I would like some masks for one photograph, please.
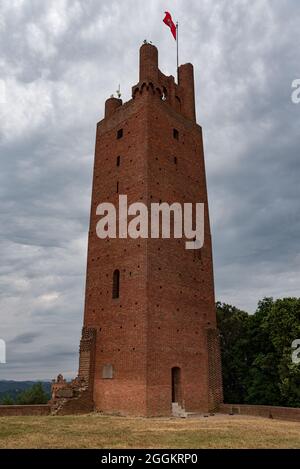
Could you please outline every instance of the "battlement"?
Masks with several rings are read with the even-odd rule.
[[[179,83],[177,85],[173,76],[167,76],[160,71],[158,64],[158,49],[152,44],[145,43],[141,46],[140,51],[139,81],[132,89],[132,96],[133,100],[139,99],[146,93],[150,93],[155,99],[159,99],[189,120],[196,122],[194,82],[194,76],[193,65],[189,63],[180,66],[178,70]],[[105,118],[112,116],[118,108],[120,108],[123,104],[121,99],[110,97],[105,104]]]

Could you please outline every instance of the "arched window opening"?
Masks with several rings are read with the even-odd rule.
[[[114,299],[118,299],[120,295],[120,272],[119,270],[115,270],[113,274],[113,281],[112,298]]]
[[[164,86],[163,89],[162,100],[165,101],[168,99],[168,93],[166,88]]]

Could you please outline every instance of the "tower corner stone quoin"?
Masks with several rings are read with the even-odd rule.
[[[158,50],[154,45],[146,43],[140,47],[139,81],[132,89],[132,98],[124,104],[121,99],[112,97],[105,102],[105,117],[97,125],[95,156],[88,247],[84,324],[80,346],[79,375],[70,383],[66,383],[60,375],[53,385],[51,402],[54,413],[69,413],[82,412],[92,409],[106,413],[139,416],[168,416],[179,412],[205,412],[217,410],[223,399],[219,337],[216,320],[211,238],[202,135],[202,129],[196,122],[193,64],[180,65],[178,72],[179,83],[171,76],[163,75],[158,66]],[[154,202],[205,203],[204,245],[201,250],[185,250],[185,239],[99,239],[96,232],[97,221],[96,208],[102,202],[110,202],[117,208],[119,193],[128,195],[128,204],[142,202],[148,206]]]

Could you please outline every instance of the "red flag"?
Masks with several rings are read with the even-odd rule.
[[[163,20],[163,21],[170,29],[173,36],[176,41],[177,38],[177,31],[175,23],[173,22],[171,14],[169,12],[165,12],[165,17]]]

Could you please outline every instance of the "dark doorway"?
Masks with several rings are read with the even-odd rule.
[[[173,367],[175,368],[172,368],[172,403],[181,403],[181,372],[180,368],[176,367]]]

